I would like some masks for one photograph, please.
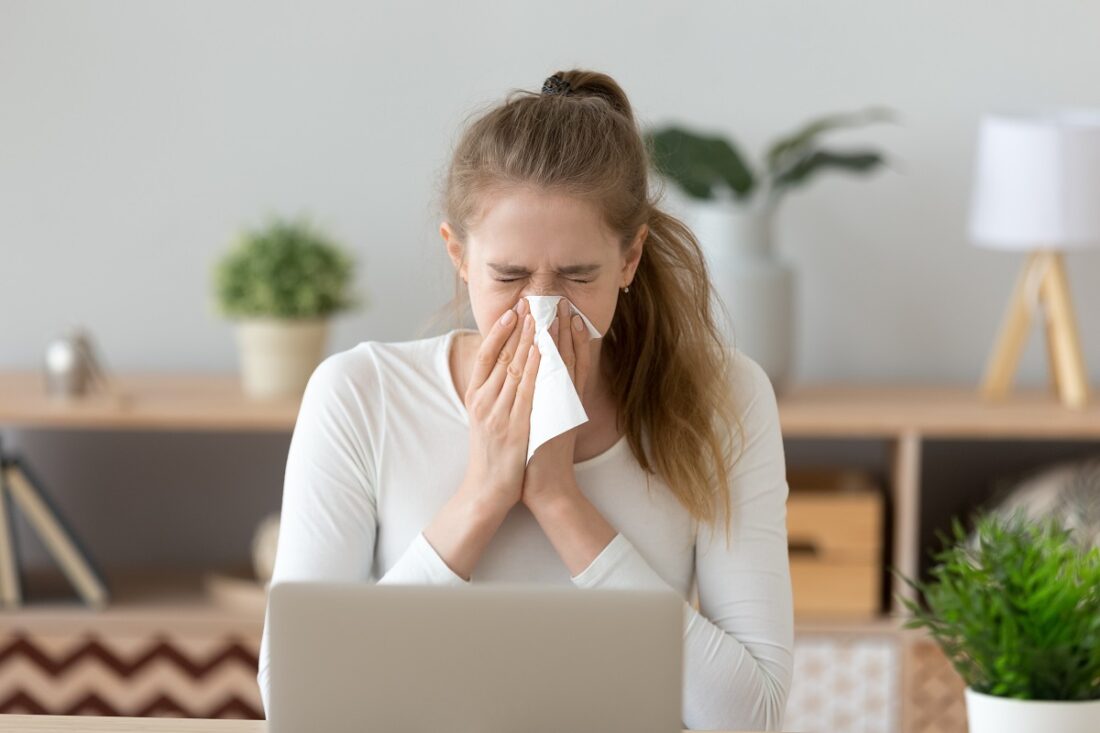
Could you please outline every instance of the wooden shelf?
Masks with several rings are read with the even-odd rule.
[[[911,384],[795,384],[777,396],[782,433],[785,439],[884,440],[890,445],[888,490],[892,500],[892,565],[910,577],[918,577],[920,552],[921,469],[924,440],[1100,440],[1100,401],[1094,401],[1079,409],[1065,407],[1052,389],[1018,388],[1002,401],[989,401],[982,397],[977,385]],[[894,594],[912,599],[916,595],[910,586],[900,586],[889,576],[893,614],[901,618],[907,613]]]
[[[179,430],[290,432],[297,416],[300,399],[252,399],[244,395],[237,373],[135,373],[117,374],[112,377],[115,394],[94,393],[70,400],[55,398],[47,394],[44,374],[31,371],[0,371],[0,424],[31,428]]]
[[[122,632],[127,633],[154,631],[158,629],[197,630],[260,635],[262,629],[264,611],[251,597],[240,604],[235,601],[220,602],[211,592],[210,573],[151,570],[111,574],[112,600],[106,608],[99,610],[88,607],[73,599],[63,585],[63,580],[53,576],[37,578],[34,587],[39,599],[17,609],[0,610],[0,623],[9,628],[32,629],[37,632],[78,627],[104,633]],[[901,619],[882,617],[836,617],[796,618],[796,632],[870,634],[895,633],[900,630]],[[241,577],[240,570],[225,570],[222,576]]]
[[[211,596],[207,582],[208,573],[156,570],[110,573],[111,602],[104,609],[94,609],[78,601],[59,575],[50,574],[31,575],[27,584],[34,594],[27,604],[15,609],[0,610],[0,623],[9,628],[31,629],[40,632],[56,629],[71,630],[76,627],[107,634],[145,632],[163,629],[233,633],[257,635],[262,631],[263,613],[252,607],[221,603]],[[239,570],[224,571],[226,575],[239,576]]]
[[[1064,407],[1051,390],[1019,389],[1004,402],[988,402],[981,397],[976,385],[953,386],[933,385],[898,385],[794,384],[778,398],[783,436],[793,438],[890,438],[911,432],[929,438],[960,438],[983,439],[1013,438],[1030,439],[1100,439],[1100,399],[1079,410]]]

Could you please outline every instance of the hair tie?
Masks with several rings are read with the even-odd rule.
[[[553,94],[568,95],[572,92],[570,82],[566,80],[556,73],[545,80],[541,90],[543,94]]]

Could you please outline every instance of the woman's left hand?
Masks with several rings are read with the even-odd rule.
[[[530,509],[536,504],[554,499],[576,483],[573,469],[577,426],[542,444],[536,451],[526,466],[521,500]],[[568,301],[563,297],[558,304],[558,314],[549,331],[557,346],[578,394],[583,395],[589,374],[591,357],[590,349],[591,337],[581,317],[571,313]]]

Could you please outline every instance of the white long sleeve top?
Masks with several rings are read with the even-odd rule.
[[[787,480],[776,398],[766,372],[748,356],[735,350],[733,376],[744,432],[743,449],[729,484],[734,519],[728,549],[721,521],[694,529],[690,516],[659,477],[649,476],[651,487],[623,437],[604,453],[574,464],[577,485],[618,532],[587,568],[572,577],[530,512],[520,503],[509,513],[488,546],[468,582],[540,582],[588,588],[670,588],[685,599],[682,723],[689,729],[780,730],[792,674],[793,618],[786,527]],[[304,392],[288,452],[272,584],[286,580],[323,580],[465,586],[421,533],[460,484],[468,464],[468,414],[451,378],[449,353],[457,329],[439,336],[400,342],[367,341],[326,358],[313,373]],[[257,678],[265,711],[269,709],[268,626],[265,614]]]

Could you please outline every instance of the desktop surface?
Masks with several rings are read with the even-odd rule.
[[[199,719],[76,715],[72,716],[0,714],[0,732],[57,733],[267,733],[266,720]],[[749,732],[724,732],[729,733],[753,733]]]

